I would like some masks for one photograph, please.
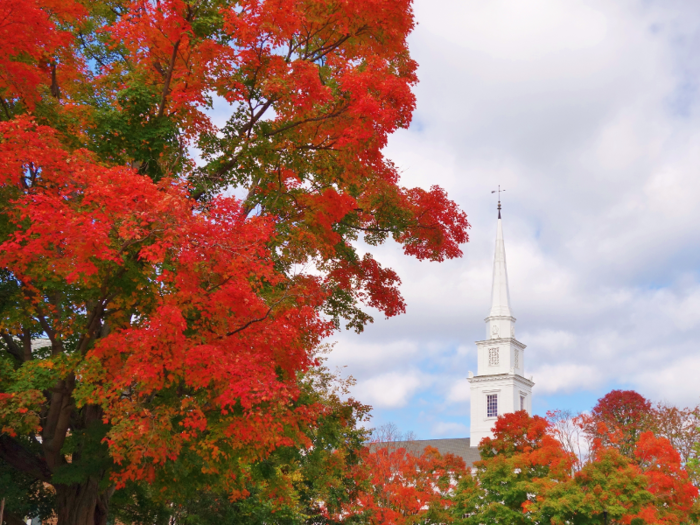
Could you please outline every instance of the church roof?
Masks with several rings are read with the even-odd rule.
[[[399,441],[388,443],[377,443],[370,445],[370,450],[375,450],[387,447],[398,448],[404,448],[415,455],[420,455],[427,446],[435,447],[442,455],[449,453],[461,457],[469,468],[476,461],[480,459],[478,448],[470,446],[470,438],[451,438],[449,439],[438,439],[403,441]]]

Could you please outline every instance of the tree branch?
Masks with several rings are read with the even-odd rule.
[[[66,379],[58,381],[56,388],[52,391],[49,403],[49,410],[42,433],[42,443],[45,457],[49,466],[54,468],[59,465],[60,456],[60,452],[66,438],[70,424],[74,406],[72,398],[72,394],[75,384],[75,377],[71,373]]]
[[[22,350],[12,337],[6,332],[0,332],[0,338],[1,336],[3,341],[7,346],[7,351],[17,359],[21,362],[24,362],[24,354]]]
[[[0,106],[1,104],[4,111],[6,116],[7,116],[8,120],[10,120],[12,119],[12,115],[11,115],[8,107],[5,101],[1,96],[0,99]]]
[[[64,350],[62,342],[56,336],[56,334],[48,322],[44,314],[42,309],[37,301],[35,307],[37,312],[37,316],[41,326],[44,331],[47,335],[51,341],[52,345],[52,355],[58,355],[59,353],[63,353]]]
[[[35,456],[24,448],[21,443],[8,435],[4,434],[0,434],[0,458],[16,469],[37,479],[44,482],[51,483],[52,472],[44,460]]]
[[[168,94],[170,90],[170,85],[177,55],[178,49],[182,39],[178,39],[174,45],[172,54],[170,60],[168,69],[164,84],[158,111],[157,116],[159,118],[163,116],[165,109]]]
[[[260,107],[260,108],[256,113],[252,115],[250,121],[245,124],[239,131],[239,135],[241,136],[248,132],[269,108],[274,102],[274,99],[270,99]]]
[[[334,118],[339,116],[345,112],[351,105],[347,104],[342,106],[335,111],[327,114],[316,117],[312,117],[298,121],[289,123],[276,129],[275,130],[265,134],[265,136],[270,137],[293,128],[297,126],[311,122],[318,122]]]
[[[250,326],[255,323],[263,321],[267,318],[272,311],[272,308],[269,308],[267,312],[263,317],[251,320],[239,328],[233,331],[226,334],[226,337],[234,335],[242,331]]]

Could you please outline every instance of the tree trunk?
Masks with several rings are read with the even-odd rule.
[[[98,480],[91,477],[86,481],[80,484],[64,485],[56,485],[56,503],[57,525],[106,525],[109,507],[109,501],[113,492],[112,488],[100,493]]]
[[[106,525],[110,500],[115,487],[100,490],[100,482],[104,480],[107,472],[102,470],[98,475],[93,470],[92,475],[88,475],[78,483],[70,484],[55,483],[56,495],[56,503],[57,525]],[[76,414],[72,418],[74,436],[77,440],[77,447],[72,453],[69,460],[59,451],[52,459],[54,464],[59,467],[69,461],[73,466],[79,469],[85,461],[98,464],[108,456],[108,450],[102,439],[106,432],[106,428],[102,421],[102,410],[96,405],[86,405]],[[45,454],[48,449],[45,443]]]
[[[4,523],[7,525],[26,525],[26,521],[19,517],[11,513],[12,512],[5,511],[4,518]]]

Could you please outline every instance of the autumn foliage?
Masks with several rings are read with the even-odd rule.
[[[428,446],[421,452],[409,450],[399,444],[378,443],[365,450],[362,463],[355,468],[352,474],[360,489],[355,497],[329,517],[337,521],[349,520],[376,525],[404,525],[422,523],[442,523],[449,521],[454,487],[467,472],[462,459],[451,454],[441,455],[437,449]]]
[[[319,363],[313,355],[320,340],[344,325],[359,331],[371,320],[367,306],[391,317],[405,311],[398,274],[372,257],[371,248],[393,238],[408,256],[437,261],[459,256],[469,228],[465,215],[441,188],[404,188],[394,165],[382,154],[390,133],[411,123],[416,63],[409,57],[406,39],[414,24],[409,0],[232,0],[101,1],[9,0],[0,5],[0,281],[2,319],[0,323],[0,460],[38,494],[44,482],[52,486],[58,524],[106,524],[112,496],[133,490],[134,497],[167,498],[185,488],[201,487],[240,501],[251,495],[257,472],[281,450],[311,450],[320,422],[343,409],[328,409],[326,396],[305,396],[302,379]],[[228,112],[226,124],[216,127],[211,116],[215,106]],[[368,251],[356,249],[361,238]]]
[[[415,523],[598,523],[604,515],[623,523],[685,523],[695,511],[696,490],[685,469],[698,457],[695,445],[684,446],[682,457],[663,435],[681,443],[690,415],[667,414],[664,425],[649,423],[650,404],[638,394],[612,391],[581,424],[592,443],[590,459],[583,461],[561,443],[548,420],[520,412],[499,418],[494,438],[484,441],[474,477],[466,473],[460,459],[428,449],[417,455],[402,449],[366,449],[360,424],[369,408],[332,390],[317,355],[320,340],[344,326],[359,331],[372,320],[368,307],[392,317],[405,311],[398,274],[373,257],[373,248],[390,240],[419,260],[439,261],[460,256],[469,225],[465,214],[441,187],[405,188],[396,167],[383,154],[390,134],[409,125],[415,102],[416,64],[408,54],[407,37],[414,25],[410,0],[3,0],[0,5],[0,482],[8,495],[7,520],[54,515],[59,525],[106,525],[119,501],[120,519],[138,523],[291,523],[318,522]]]
[[[615,438],[621,434],[629,436],[650,413],[637,411],[639,396],[614,391],[600,400],[592,412],[593,417],[607,416],[609,424],[615,428],[605,439],[594,437],[591,442],[591,450],[583,461],[575,456],[569,441],[563,440],[559,416],[553,422],[521,411],[499,417],[494,428],[494,437],[484,439],[480,445],[482,460],[476,463],[476,479],[464,478],[457,489],[453,510],[454,522],[461,524],[494,523],[532,523],[573,524],[616,523],[641,525],[662,523],[675,524],[689,523],[698,517],[698,491],[681,462],[681,457],[668,440],[649,431],[643,431],[635,435],[635,440],[624,439],[622,447]],[[576,422],[582,429],[591,423],[590,418],[577,418]],[[624,406],[623,398],[629,401],[632,406]],[[612,405],[616,410],[603,410]],[[631,457],[625,454],[629,449],[632,453]]]
[[[582,416],[581,424],[596,446],[613,446],[629,457],[633,456],[635,446],[641,434],[652,427],[654,417],[651,403],[635,391],[629,391],[613,390],[598,401],[589,415]]]

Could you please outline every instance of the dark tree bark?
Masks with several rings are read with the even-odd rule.
[[[107,469],[96,475],[90,475],[83,482],[72,484],[64,484],[53,482],[54,474],[59,467],[67,464],[68,460],[61,451],[70,427],[70,433],[86,435],[84,440],[93,439],[98,441],[90,446],[90,461],[95,462],[95,451],[99,449],[96,445],[102,436],[93,432],[89,438],[87,435],[92,426],[101,424],[102,410],[94,405],[85,406],[79,411],[75,408],[70,395],[65,389],[65,384],[59,384],[51,397],[51,407],[59,407],[53,411],[49,408],[42,435],[43,457],[39,457],[25,448],[21,442],[7,435],[0,435],[0,457],[14,468],[40,481],[51,484],[56,491],[56,503],[57,525],[106,525],[110,500],[115,488],[100,489],[100,483],[107,474]],[[82,447],[87,443],[83,441],[73,453],[69,463],[79,466],[83,455]],[[16,522],[7,514],[5,520],[8,525],[12,525]],[[107,452],[105,448],[103,459],[107,460]]]
[[[99,480],[92,477],[82,484],[64,485],[56,485],[57,497],[56,507],[57,515],[57,525],[106,525],[109,507],[109,500],[111,496],[112,490],[99,492]]]
[[[21,518],[8,511],[5,511],[3,519],[5,525],[26,525],[26,522]]]
[[[4,434],[0,436],[0,457],[9,464],[16,469],[32,476],[38,480],[46,482],[50,482],[52,474],[51,470],[43,459],[37,457],[33,454],[25,449],[21,443],[9,436]]]

